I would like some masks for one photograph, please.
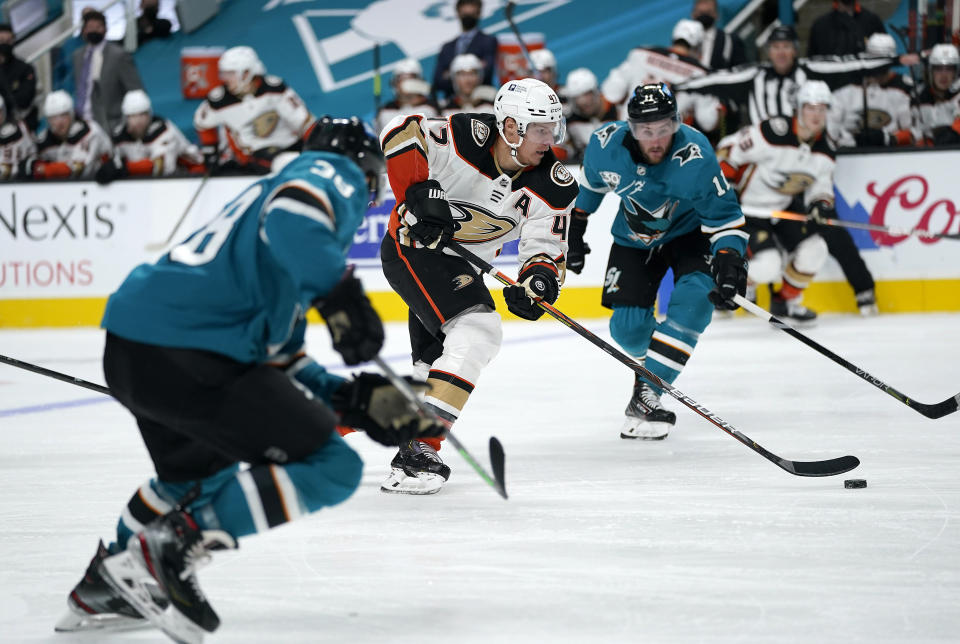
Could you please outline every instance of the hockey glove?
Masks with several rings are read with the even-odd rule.
[[[104,162],[94,175],[97,182],[102,185],[106,185],[119,178],[126,177],[129,173],[125,164],[119,157],[112,157]]]
[[[384,330],[380,319],[370,302],[359,279],[353,275],[352,265],[340,281],[325,298],[316,300],[313,304],[326,323],[332,339],[333,347],[343,358],[346,365],[353,365],[368,361],[378,354],[384,342]]]
[[[882,147],[888,145],[888,135],[883,130],[872,128],[866,128],[854,136],[857,147]]]
[[[519,284],[507,286],[503,289],[503,294],[508,310],[519,317],[529,320],[537,320],[543,315],[544,311],[537,303],[534,298],[541,299],[551,304],[556,301],[559,294],[559,284],[556,276],[553,272],[541,265],[535,264],[521,271],[518,277]]]
[[[343,384],[332,396],[332,406],[340,415],[341,424],[365,431],[372,440],[387,446],[396,446],[413,439],[440,437],[447,429],[442,423],[422,416],[411,409],[410,403],[401,391],[395,387],[383,375],[363,372]],[[429,388],[427,384],[407,377],[407,381],[418,394],[424,392]]]
[[[582,210],[574,208],[571,214],[568,243],[568,251],[566,257],[566,268],[579,275],[585,266],[585,255],[591,252],[590,246],[583,239],[588,221],[588,213]]]
[[[823,223],[827,220],[837,218],[836,210],[830,202],[823,200],[818,200],[811,203],[808,207],[808,213],[813,221],[817,223]]]
[[[746,293],[747,279],[747,262],[736,250],[724,248],[716,252],[712,260],[711,267],[713,278],[716,284],[716,289],[710,292],[708,297],[716,307],[731,310],[735,310],[740,307],[731,299],[737,294],[742,296]]]
[[[454,230],[454,222],[444,190],[436,180],[429,180],[409,186],[405,193],[405,207],[404,222],[408,225],[408,235],[429,249],[436,249],[444,242],[452,238]]]

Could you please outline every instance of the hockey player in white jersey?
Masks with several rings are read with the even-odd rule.
[[[19,175],[23,178],[37,179],[64,178],[92,178],[102,162],[110,157],[112,148],[109,137],[95,121],[74,117],[74,101],[66,91],[58,90],[47,95],[44,104],[44,113],[48,126],[37,138],[37,156],[21,163]]]
[[[423,77],[422,67],[416,58],[408,58],[397,62],[394,68],[390,82],[394,96],[392,100],[384,105],[378,110],[374,123],[377,132],[381,131],[385,125],[399,114],[405,114],[418,113],[428,117],[434,117],[438,115],[437,107],[430,99],[430,85]]]
[[[441,116],[446,117],[462,112],[484,112],[493,113],[493,103],[496,93],[495,88],[482,84],[484,66],[482,61],[474,54],[467,53],[458,55],[452,60],[449,71],[454,93],[443,102],[440,107]]]
[[[817,217],[834,217],[833,171],[835,166],[835,146],[824,130],[831,99],[830,90],[824,81],[806,81],[797,92],[797,112],[794,118],[777,117],[748,126],[720,141],[717,154],[726,178],[736,187],[750,234],[749,250],[748,297],[755,299],[755,286],[783,280],[780,289],[772,296],[771,313],[798,323],[812,323],[817,314],[801,304],[802,294],[828,256],[826,243],[807,222],[771,219],[770,211],[787,209],[796,195],[802,195],[807,211]]]
[[[26,126],[22,121],[12,119],[7,122],[7,110],[3,98],[0,96],[0,180],[6,180],[15,179],[19,173],[21,163],[36,155],[36,146]]]
[[[580,162],[593,133],[599,126],[618,119],[616,106],[611,103],[600,93],[595,75],[588,68],[576,68],[567,75],[566,83],[562,89],[568,101],[566,105],[568,141],[563,145],[568,151],[567,162]]]
[[[960,54],[953,44],[937,44],[931,50],[927,59],[928,73],[928,81],[919,95],[915,111],[915,126],[918,140],[927,145],[951,145],[960,143],[960,79],[957,74],[960,69]]]
[[[254,174],[267,174],[270,170],[272,159],[282,151],[299,149],[305,136],[315,120],[297,93],[279,77],[266,74],[265,67],[252,48],[244,46],[230,48],[222,54],[218,64],[219,75],[223,84],[210,91],[195,113],[194,124],[208,169],[212,172],[236,171]],[[220,141],[219,134],[221,127],[225,133],[225,141]]]
[[[128,176],[169,176],[181,171],[203,172],[203,158],[197,146],[188,142],[177,126],[172,121],[153,114],[150,99],[142,89],[128,91],[120,106],[125,121],[113,132],[114,156],[104,163],[96,173],[96,180],[103,185],[115,179]]]
[[[493,299],[477,269],[443,245],[448,239],[466,245],[481,258],[491,262],[506,242],[519,238],[518,285],[503,289],[508,310],[525,319],[536,320],[543,312],[529,295],[553,302],[557,299],[565,270],[566,239],[569,211],[579,189],[573,177],[555,157],[550,147],[564,141],[565,123],[558,95],[541,81],[529,78],[506,82],[497,93],[494,113],[458,113],[447,119],[428,119],[418,115],[396,117],[380,134],[390,182],[397,200],[381,249],[382,268],[390,284],[409,306],[409,328],[415,375],[433,386],[424,401],[450,425],[459,417],[484,368],[497,353],[502,339],[501,322]],[[438,455],[439,439],[403,444],[391,464],[391,474],[381,487],[386,492],[425,494],[437,492],[451,473]]]

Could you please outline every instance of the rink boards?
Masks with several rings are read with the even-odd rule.
[[[63,326],[97,326],[107,298],[134,266],[157,259],[165,250],[150,250],[168,239],[201,182],[199,178],[117,182],[105,187],[92,182],[5,184],[0,192],[0,327]],[[908,230],[918,227],[934,232],[960,232],[960,188],[954,175],[960,151],[936,151],[839,156],[835,190],[841,218]],[[862,231],[852,231],[864,257],[878,283],[878,298],[882,312],[960,311],[960,241],[898,237]],[[582,275],[569,274],[558,304],[570,316],[586,318],[607,316],[599,303],[610,239],[609,228],[618,204],[609,196],[591,217],[586,239],[593,249]],[[387,320],[405,320],[407,308],[389,288],[380,270],[378,251],[393,201],[390,197],[381,207],[371,210],[356,235],[351,257],[378,311]],[[223,205],[253,181],[249,178],[215,178],[208,180],[174,236],[174,244],[215,216]],[[820,311],[854,311],[852,292],[832,259],[810,287],[806,303]],[[497,264],[507,275],[515,272],[516,243],[508,245]]]

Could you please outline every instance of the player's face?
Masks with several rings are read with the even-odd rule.
[[[459,71],[455,74],[454,83],[458,93],[462,96],[469,97],[473,91],[480,83],[480,78],[478,72],[471,70]]]
[[[600,98],[598,92],[594,91],[588,91],[574,98],[574,103],[577,110],[580,113],[588,116],[592,116],[599,112]]]
[[[538,165],[545,154],[556,141],[558,124],[549,123],[532,123],[527,125],[524,135],[521,140],[521,144],[517,152],[517,157],[520,162],[529,166]]]
[[[542,81],[551,87],[554,87],[557,81],[556,69],[550,68],[546,68],[541,70],[540,71],[540,80]]]
[[[828,109],[826,105],[820,104],[803,104],[801,109],[803,125],[815,135],[819,135],[825,128]]]
[[[237,71],[221,71],[219,74],[219,78],[229,92],[236,95],[241,94],[245,91],[247,84],[244,73]]]
[[[73,121],[73,116],[69,113],[61,114],[47,117],[48,125],[52,133],[59,138],[65,138]]]
[[[937,65],[932,67],[932,83],[938,91],[946,91],[954,81],[957,75],[956,67],[952,65]]]
[[[150,114],[147,112],[136,114],[131,114],[126,117],[126,123],[129,133],[135,138],[141,138],[150,122]]]
[[[657,121],[636,123],[630,123],[631,131],[638,143],[643,154],[651,164],[656,164],[662,161],[670,148],[673,136],[678,127],[677,121],[670,118]]]
[[[784,74],[792,68],[796,57],[796,50],[792,42],[786,41],[774,41],[768,45],[768,55],[774,68],[777,73]]]

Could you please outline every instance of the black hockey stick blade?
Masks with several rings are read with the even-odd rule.
[[[505,454],[501,442],[495,437],[491,437],[489,441],[489,446],[491,465],[493,471],[493,475],[499,487],[503,492],[504,498],[506,498],[505,481]]]
[[[919,413],[931,419],[937,419],[957,411],[960,406],[960,393],[941,402],[932,404],[922,403],[914,400],[810,338],[779,318],[739,294],[733,297],[733,301],[754,315],[769,322],[773,326],[783,331],[877,388]]]
[[[854,456],[848,455],[822,461],[790,461],[782,458],[778,465],[787,471],[799,476],[808,477],[821,477],[838,475],[852,470],[860,465],[859,459]]]

